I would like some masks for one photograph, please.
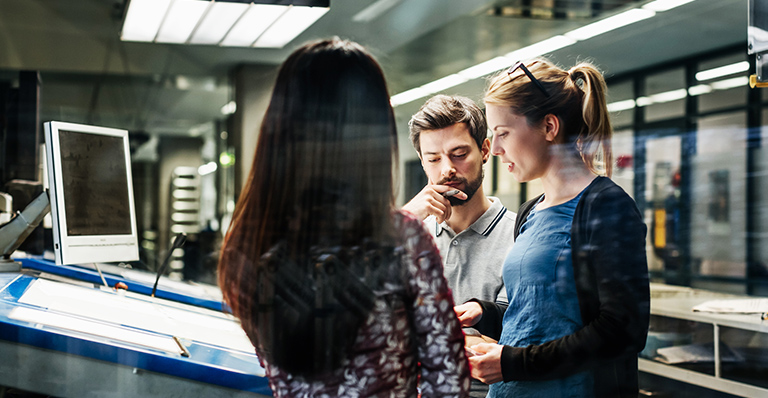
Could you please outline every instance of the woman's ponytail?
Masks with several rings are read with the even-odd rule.
[[[582,115],[586,128],[580,133],[577,141],[582,158],[590,170],[601,175],[601,169],[609,178],[612,173],[612,152],[610,142],[612,134],[612,128],[606,102],[607,87],[601,73],[591,64],[581,63],[567,71],[571,79],[583,92]],[[598,155],[598,149],[602,146],[602,153]]]

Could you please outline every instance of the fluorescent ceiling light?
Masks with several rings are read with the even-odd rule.
[[[155,38],[170,4],[171,0],[132,0],[126,14],[125,20],[121,34],[121,39],[127,41],[131,41],[152,42]]]
[[[692,86],[688,88],[688,94],[691,96],[696,96],[705,94],[709,93],[713,91],[713,89],[710,85],[706,84],[699,84],[701,85]]]
[[[656,0],[641,7],[644,9],[653,11],[658,12],[663,12],[694,1],[695,0]]]
[[[687,96],[687,90],[683,88],[684,89],[678,89],[651,95],[648,97],[655,103],[664,103],[682,99]]]
[[[648,97],[643,97],[645,96],[641,97],[638,97],[636,100],[636,104],[638,107],[642,107],[647,106],[653,104],[653,101]]]
[[[647,106],[652,104],[656,104],[665,103],[685,98],[689,92],[684,88],[682,89],[678,89],[642,97],[638,97],[636,101],[637,106],[642,107]]]
[[[381,15],[389,10],[396,5],[402,2],[402,0],[378,0],[362,10],[356,14],[352,17],[352,21],[357,22],[369,22],[377,18]]]
[[[636,104],[634,99],[629,99],[627,100],[618,101],[611,103],[607,104],[607,108],[609,112],[615,112],[627,110],[634,108]]]
[[[294,39],[329,11],[329,8],[321,7],[302,7],[290,6],[287,12],[281,15],[278,20],[273,23],[254,43],[254,47],[260,47],[281,48]]]
[[[521,60],[525,60],[553,52],[560,49],[576,43],[575,39],[561,35],[559,35],[542,41],[514,51],[505,55],[506,58],[515,60],[514,62]]]
[[[490,74],[510,66],[516,61],[503,56],[500,56],[481,63],[458,72],[457,74],[468,79],[473,79]]]
[[[742,76],[710,83],[713,89],[718,90],[725,90],[740,87],[747,87],[749,83],[749,78],[746,76]]]
[[[281,16],[289,9],[285,6],[257,4],[252,4],[245,13],[232,28],[221,43],[222,46],[238,46],[245,47],[250,46]]]
[[[465,82],[469,80],[469,79],[458,74],[453,74],[424,85],[420,88],[430,93],[437,93]]]
[[[120,39],[127,41],[200,44],[249,47],[282,47],[294,39],[304,30],[329,11],[329,0],[257,0],[253,2],[242,0],[130,0]],[[262,2],[271,2],[280,4],[262,4]],[[291,5],[295,2],[302,5]]]
[[[657,11],[665,11],[690,2],[694,0],[658,0],[647,4],[641,8],[632,9],[572,31],[514,51],[462,70],[455,75],[469,80],[478,78],[495,72],[505,68],[517,61],[529,59],[556,51],[581,40],[586,40],[599,35],[655,16]],[[612,111],[624,110],[623,107],[645,106],[659,102],[665,102],[684,98],[688,93],[685,89],[681,89],[648,97],[640,97],[635,100],[620,101],[613,104]],[[432,89],[439,87],[436,83],[447,84],[453,80],[444,78],[414,89],[392,96],[391,102],[394,107],[431,94],[424,88]],[[396,0],[378,0],[382,5],[386,2]],[[696,89],[689,95],[695,95]],[[707,90],[702,85],[701,90]]]
[[[593,23],[567,33],[564,35],[576,40],[585,40],[636,22],[653,17],[656,13],[650,10],[638,9],[633,9],[622,13]]]
[[[713,79],[737,73],[743,72],[749,70],[749,62],[745,61],[735,63],[715,68],[698,72],[697,72],[695,76],[696,80],[701,81]]]
[[[192,0],[175,0],[171,5],[168,11],[155,39],[156,42],[171,43],[185,43],[197,25],[201,17],[212,3],[206,1]]]
[[[218,1],[212,3],[207,13],[198,26],[190,40],[190,44],[203,44],[214,45],[220,43],[230,29],[249,7],[249,4],[222,2]]]
[[[417,99],[427,96],[431,93],[419,87],[397,94],[391,97],[390,102],[393,107],[396,106],[411,102]]]

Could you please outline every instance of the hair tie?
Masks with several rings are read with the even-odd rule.
[[[567,72],[570,78],[574,83],[577,82],[578,78],[574,70],[575,67],[571,67]]]

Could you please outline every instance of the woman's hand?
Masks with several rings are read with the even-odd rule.
[[[501,369],[501,355],[504,346],[499,344],[481,343],[471,347],[471,350],[476,354],[469,357],[471,372],[472,377],[479,380],[488,385],[503,381],[503,377]]]
[[[479,322],[482,317],[483,313],[482,308],[479,303],[472,301],[453,307],[456,314],[460,322],[462,327],[466,327],[473,326]]]

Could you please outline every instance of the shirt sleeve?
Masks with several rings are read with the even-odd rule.
[[[491,302],[472,298],[469,302],[476,302],[482,307],[482,315],[478,323],[473,326],[476,329],[482,334],[498,341],[501,335],[503,324],[503,316],[508,306],[507,304],[500,304],[497,302]]]
[[[645,244],[646,228],[633,200],[618,187],[603,190],[593,196],[583,198],[589,201],[582,211],[583,221],[575,222],[572,232],[572,242],[574,246],[574,266],[580,307],[584,326],[575,333],[543,344],[524,347],[504,346],[501,360],[503,380],[538,380],[558,378],[627,358],[636,360],[636,355],[643,348],[648,328],[650,303]]]
[[[417,340],[421,374],[420,381],[421,397],[441,397],[446,396],[467,397],[470,384],[469,367],[464,348],[464,339],[458,319],[453,310],[454,302],[443,273],[441,257],[431,237],[419,221],[411,218],[406,220],[405,225],[407,239],[406,250],[409,260],[408,265],[409,284],[408,288],[412,295],[412,309],[414,328]]]

